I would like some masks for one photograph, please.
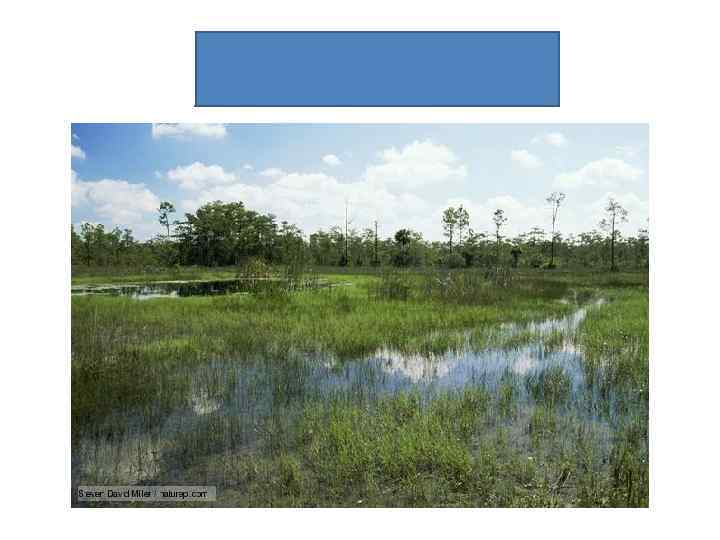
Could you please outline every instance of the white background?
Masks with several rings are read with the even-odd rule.
[[[709,2],[594,2],[512,1],[480,2],[360,1],[156,2],[123,1],[114,5],[103,2],[24,2],[21,7],[4,6],[0,24],[2,117],[0,212],[3,223],[0,253],[2,324],[2,430],[0,488],[3,529],[17,528],[7,537],[64,534],[106,539],[140,535],[144,538],[177,535],[201,538],[224,534],[240,538],[271,535],[365,538],[369,535],[405,537],[514,536],[565,538],[645,537],[660,534],[689,537],[708,536],[717,530],[718,452],[717,438],[719,381],[717,334],[717,256],[719,140],[718,19]],[[69,510],[69,252],[70,124],[76,122],[650,122],[651,260],[651,510],[376,510],[240,510]],[[194,29],[268,29],[561,30],[561,107],[557,109],[194,109]]]

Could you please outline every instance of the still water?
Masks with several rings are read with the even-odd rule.
[[[399,392],[414,392],[424,400],[431,400],[438,395],[480,385],[492,391],[502,384],[512,384],[518,393],[520,404],[533,405],[527,382],[552,369],[561,370],[570,387],[570,396],[559,412],[602,426],[607,433],[617,413],[612,396],[599,397],[585,385],[586,369],[583,354],[573,343],[572,336],[590,309],[600,309],[597,304],[580,308],[568,316],[524,325],[506,324],[496,330],[506,337],[531,334],[530,339],[517,346],[474,348],[469,344],[460,350],[434,355],[408,354],[385,347],[370,355],[352,360],[340,360],[330,355],[298,353],[276,358],[258,358],[253,361],[218,360],[205,363],[200,367],[190,366],[183,375],[192,382],[184,405],[162,416],[162,421],[147,425],[147,411],[131,412],[108,420],[109,425],[123,426],[121,436],[89,437],[73,442],[73,479],[88,482],[138,482],[163,475],[164,480],[174,480],[168,473],[173,453],[190,439],[194,445],[210,444],[209,452],[230,452],[267,443],[266,421],[293,423],[308,403],[326,403],[334,399],[367,405],[384,396]],[[562,335],[550,344],[546,337]]]
[[[72,295],[92,295],[123,296],[141,300],[156,298],[171,298],[195,296],[208,296],[241,293],[256,293],[277,290],[303,290],[330,287],[327,281],[311,278],[293,281],[280,278],[249,278],[245,279],[152,282],[140,284],[99,285],[75,286],[71,288]]]

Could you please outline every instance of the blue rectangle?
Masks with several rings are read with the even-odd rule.
[[[556,107],[560,105],[560,33],[555,31],[423,32],[354,32],[242,31],[224,32],[200,31],[195,34],[196,45],[195,72],[195,105],[200,107],[265,106],[307,106],[402,107],[406,106],[481,107]]]

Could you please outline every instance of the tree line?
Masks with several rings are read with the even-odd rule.
[[[635,236],[622,236],[618,227],[628,219],[628,212],[617,200],[609,199],[605,208],[605,216],[595,229],[585,233],[564,235],[558,229],[560,211],[565,199],[565,194],[556,192],[547,197],[549,231],[539,227],[513,237],[507,236],[504,231],[511,218],[500,208],[492,214],[493,231],[479,232],[472,229],[468,210],[462,206],[446,208],[442,217],[443,241],[427,241],[419,232],[403,227],[389,237],[379,239],[376,225],[359,230],[349,227],[349,221],[305,236],[297,226],[277,219],[274,215],[260,213],[247,208],[242,202],[211,202],[177,220],[172,218],[177,212],[171,202],[163,201],[158,209],[158,222],[162,232],[148,241],[137,241],[129,229],[115,228],[107,231],[102,224],[83,223],[78,230],[71,228],[72,265],[99,266],[179,266],[191,265],[218,266],[239,265],[252,258],[261,259],[270,264],[336,266],[379,266],[416,267],[441,265],[452,268],[508,266],[515,267],[552,268],[559,266],[578,268],[638,269],[647,268],[649,261],[649,238],[647,229],[640,229]]]

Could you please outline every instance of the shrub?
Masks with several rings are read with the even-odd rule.
[[[376,299],[403,300],[408,300],[411,295],[411,285],[407,274],[393,269],[385,269],[380,275],[379,281],[370,286],[369,291],[370,296]]]
[[[252,257],[242,261],[238,266],[237,273],[236,275],[240,278],[267,278],[275,276],[272,266],[270,265],[261,258],[256,257]]]
[[[466,266],[466,259],[460,253],[454,252],[448,255],[445,259],[445,266],[452,269],[462,268]]]
[[[484,277],[497,287],[507,288],[511,286],[513,282],[513,273],[508,268],[502,267],[493,267],[486,270]]]

